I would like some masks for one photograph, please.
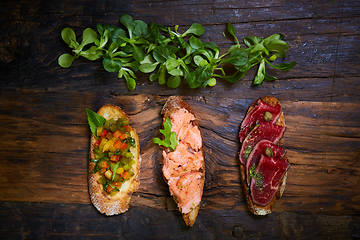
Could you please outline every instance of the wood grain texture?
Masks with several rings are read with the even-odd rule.
[[[0,230],[4,239],[108,239],[112,238],[119,239],[210,239],[287,239],[291,238],[300,239],[325,239],[331,235],[331,239],[358,238],[360,217],[356,216],[300,215],[292,213],[274,213],[267,217],[249,217],[246,212],[229,210],[204,210],[199,212],[197,223],[191,228],[187,228],[181,218],[181,214],[176,211],[169,211],[144,207],[132,207],[126,214],[113,217],[105,217],[97,212],[92,206],[83,204],[20,203],[0,202],[0,216],[8,216],[7,227],[0,226]]]
[[[12,91],[10,96],[5,93],[0,99],[2,112],[0,121],[1,141],[0,151],[3,159],[0,174],[3,178],[0,184],[1,200],[10,201],[20,201],[82,203],[89,203],[86,176],[89,132],[84,111],[86,107],[96,109],[98,104],[112,103],[118,105],[127,112],[140,137],[142,158],[140,188],[133,201],[135,205],[162,208],[166,208],[166,200],[169,195],[167,188],[161,177],[161,151],[151,140],[157,134],[161,124],[160,109],[167,98],[151,95],[119,96],[104,96],[96,100],[97,95],[74,92],[70,93],[49,93],[18,95]],[[360,166],[358,161],[360,145],[359,103],[298,102],[282,101],[287,123],[287,128],[284,139],[291,165],[286,193],[283,199],[277,203],[273,211],[302,211],[314,213],[326,213],[335,214],[339,212],[351,215],[360,212],[360,190],[355,187],[360,181]],[[199,96],[183,98],[191,105],[199,118],[206,154],[206,177],[203,202],[206,208],[215,209],[246,209],[239,185],[239,165],[237,157],[239,146],[237,135],[239,126],[250,103],[248,100]],[[231,196],[226,201],[222,200],[224,194]],[[7,187],[14,184],[22,189]],[[333,197],[334,193],[340,194],[341,198]],[[79,105],[69,108],[75,101]],[[14,171],[19,178],[12,178]],[[46,104],[38,99],[47,99]]]
[[[30,11],[24,4],[15,5],[10,10],[11,16],[4,19],[2,28],[7,32],[1,42],[1,68],[5,74],[1,76],[0,87],[13,88],[26,87],[58,91],[77,89],[84,91],[91,91],[112,89],[122,93],[127,93],[124,80],[118,80],[115,74],[105,72],[99,61],[93,63],[79,58],[70,69],[61,69],[57,64],[57,57],[64,52],[70,51],[60,38],[61,29],[66,26],[73,27],[78,34],[86,27],[93,27],[100,22],[118,25],[119,15],[129,13],[135,17],[168,25],[182,24],[188,26],[194,22],[204,23],[206,32],[202,39],[217,42],[223,50],[232,44],[221,34],[225,29],[225,23],[229,21],[233,22],[239,36],[256,35],[266,36],[278,32],[283,33],[290,46],[287,60],[297,62],[297,66],[292,70],[284,73],[269,71],[280,77],[278,82],[268,83],[255,91],[251,91],[251,81],[254,76],[254,71],[248,73],[244,80],[232,85],[219,80],[216,88],[208,88],[201,90],[190,90],[185,86],[175,91],[149,82],[145,75],[139,74],[137,89],[130,94],[152,94],[160,90],[163,95],[196,95],[200,93],[221,96],[232,94],[244,95],[253,99],[270,92],[293,100],[294,93],[296,99],[312,101],[350,101],[350,99],[359,99],[359,79],[360,58],[359,53],[360,12],[356,2],[349,8],[350,3],[333,2],[324,5],[320,8],[314,4],[296,1],[264,3],[253,8],[249,6],[245,10],[241,3],[224,3],[194,2],[185,4],[184,2],[134,2],[130,4],[112,5],[99,2],[90,7],[60,2],[49,4],[35,1]],[[221,13],[209,13],[208,17],[213,20],[208,22],[202,17],[206,9],[213,9],[224,9]],[[170,10],[169,14],[157,15],[161,7],[178,10]],[[286,16],[279,15],[276,22],[270,20],[269,14],[277,14],[280,12]],[[237,16],[236,11],[245,12],[247,17]],[[189,5],[194,7],[189,11],[181,11],[181,8],[189,9]],[[106,10],[106,18],[101,13]],[[190,12],[199,17],[191,17]],[[296,9],[292,6],[303,6]]]
[[[186,0],[172,1],[157,0],[139,1],[61,1],[0,1],[0,135],[0,233],[8,239],[108,239],[112,237],[123,239],[151,238],[156,239],[339,239],[360,238],[360,65],[360,3],[354,0],[332,1],[279,0],[263,1]],[[217,43],[223,53],[232,43],[222,35],[226,22],[232,22],[240,38],[250,35],[266,36],[278,32],[283,33],[290,46],[286,61],[297,61],[296,67],[287,73],[268,70],[270,74],[278,76],[280,80],[257,87],[250,87],[255,71],[248,73],[242,81],[232,85],[218,79],[217,87],[193,90],[184,85],[174,90],[149,82],[146,75],[138,74],[137,89],[129,93],[123,80],[117,79],[116,74],[106,72],[99,61],[76,60],[70,69],[62,69],[57,64],[57,56],[70,50],[60,39],[61,28],[68,26],[74,28],[78,35],[86,27],[95,27],[98,22],[118,25],[119,16],[126,13],[146,21],[152,21],[168,26],[180,25],[181,30],[196,22],[203,23],[206,32],[200,39]],[[89,201],[87,179],[87,164],[90,132],[86,121],[85,108],[97,109],[106,103],[117,104],[127,112],[140,137],[142,158],[140,186],[132,198],[130,211],[120,216],[107,218],[97,213]],[[275,203],[272,215],[264,218],[255,218],[248,214],[240,185],[240,173],[237,155],[240,147],[237,136],[240,124],[249,105],[256,99],[265,95],[272,95],[281,100],[287,124],[284,140],[291,166],[284,197]],[[152,143],[152,138],[159,135],[161,120],[160,111],[167,97],[180,94],[192,107],[199,118],[206,157],[206,174],[203,199],[197,222],[192,229],[186,229],[162,178],[160,165],[161,155],[159,148]]]

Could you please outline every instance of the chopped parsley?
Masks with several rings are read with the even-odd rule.
[[[261,190],[262,190],[263,182],[263,176],[262,174],[258,172],[256,174],[256,166],[254,163],[250,169],[249,173],[250,179],[254,178],[256,182],[256,186]]]

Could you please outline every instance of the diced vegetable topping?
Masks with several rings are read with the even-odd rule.
[[[111,170],[107,170],[105,173],[105,177],[110,180],[112,178],[112,174]]]
[[[114,148],[117,149],[123,150],[126,149],[127,145],[127,143],[120,141],[122,140],[117,140],[113,145]]]
[[[122,174],[122,176],[125,180],[130,178],[131,177],[129,172],[128,171],[124,171]]]
[[[101,137],[105,137],[107,135],[108,131],[105,129],[103,129],[100,135]]]
[[[115,119],[106,120],[102,126],[97,126],[96,130],[93,132],[93,136],[97,139],[93,146],[93,152],[92,161],[95,165],[92,172],[100,174],[102,176],[96,181],[103,186],[104,191],[112,196],[119,192],[123,183],[131,178],[134,174],[132,170],[133,165],[135,162],[134,157],[131,151],[131,148],[136,146],[135,139],[131,137],[130,133],[131,129],[128,119],[125,118]]]
[[[110,158],[111,161],[116,162],[120,160],[121,158],[121,156],[117,155],[112,155]]]
[[[103,126],[99,126],[98,128],[97,126],[97,136],[101,136],[102,133],[104,129]]]
[[[121,167],[117,169],[116,173],[120,175],[124,172],[124,169]]]
[[[107,192],[109,193],[115,189],[109,185],[108,185],[106,189]]]

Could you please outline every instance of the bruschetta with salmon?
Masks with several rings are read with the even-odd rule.
[[[195,223],[200,207],[204,184],[205,174],[205,157],[203,149],[203,142],[199,126],[195,115],[189,105],[179,96],[174,96],[168,98],[161,112],[163,116],[163,129],[159,131],[164,135],[162,139],[158,138],[154,138],[154,142],[164,147],[162,152],[163,162],[162,172],[165,182],[168,184],[170,193],[173,197],[182,215],[186,225],[191,226]]]
[[[126,212],[128,210],[131,197],[133,192],[137,190],[139,183],[139,173],[141,160],[139,139],[135,129],[130,126],[128,117],[119,107],[112,105],[104,105],[96,113],[88,109],[86,111],[91,131],[92,132],[90,144],[90,159],[88,173],[89,193],[92,204],[102,213],[109,216]]]
[[[255,215],[266,215],[271,213],[273,204],[275,200],[281,197],[285,189],[287,176],[287,172],[290,166],[286,156],[285,151],[280,145],[285,129],[285,120],[281,105],[277,98],[269,96],[265,96],[254,102],[249,108],[240,128],[239,136],[241,144],[241,149],[239,154],[242,186],[249,210]]]

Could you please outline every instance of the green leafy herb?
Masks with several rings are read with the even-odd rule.
[[[253,164],[250,169],[249,173],[250,179],[253,178],[254,178],[256,182],[256,186],[261,190],[263,185],[263,177],[261,173],[257,172],[256,171],[256,166],[257,165]]]
[[[111,163],[110,166],[112,173],[112,180],[113,182],[116,175],[116,171],[118,168],[120,164],[120,162],[115,162],[117,163]]]
[[[96,163],[100,160],[96,159],[93,159],[93,157],[90,161],[94,163]]]
[[[180,85],[181,81],[180,77],[178,76],[172,76],[168,79],[167,84],[167,86],[171,88],[176,88]],[[175,68],[174,70],[176,70]]]
[[[231,23],[228,23],[227,26],[227,30],[229,34],[233,37],[237,44],[238,45],[239,45],[239,41],[235,33],[235,29]]]
[[[159,138],[153,138],[153,141],[154,143],[160,145],[158,146],[163,146],[170,149],[172,151],[174,151],[176,149],[177,145],[176,133],[171,131],[172,125],[171,121],[169,117],[167,117],[163,125],[164,127],[164,129],[160,129],[160,131],[163,135],[164,139],[162,140]]]
[[[183,37],[187,36],[185,35],[193,34],[199,36],[203,35],[204,33],[204,29],[202,25],[198,23],[193,23],[195,24],[192,24],[188,30],[181,35]]]
[[[76,36],[74,31],[70,28],[64,28],[61,33],[61,36],[64,42],[70,46],[70,47],[74,48],[77,43],[78,46],[78,43],[76,41]]]
[[[88,120],[88,124],[89,122],[90,129],[93,135],[96,136],[96,131],[97,127],[103,126],[105,124],[106,120],[105,118],[98,114],[87,108],[86,109],[86,113]]]
[[[67,53],[63,54],[58,58],[58,63],[61,67],[65,68],[69,68],[72,64],[75,58],[75,57]]]
[[[269,157],[273,157],[274,154],[272,149],[270,147],[266,147],[265,150],[265,154]]]
[[[246,160],[249,156],[252,150],[252,147],[250,146],[248,146],[244,152],[244,157]]]
[[[235,43],[222,56],[217,45],[211,42],[204,42],[198,38],[204,34],[204,27],[198,23],[194,23],[184,32],[180,34],[178,24],[172,28],[153,23],[148,24],[141,20],[135,20],[129,15],[122,15],[120,19],[121,27],[105,24],[97,24],[96,31],[87,27],[82,33],[81,41],[77,40],[75,32],[70,28],[64,28],[61,33],[62,40],[72,49],[72,54],[65,53],[59,56],[58,63],[62,68],[69,68],[75,59],[82,57],[92,61],[102,59],[103,68],[109,72],[118,72],[118,78],[124,78],[128,89],[133,91],[136,87],[136,72],[150,73],[149,79],[152,83],[157,80],[160,85],[166,84],[169,88],[178,88],[183,80],[191,88],[197,88],[216,85],[216,79],[221,78],[231,83],[235,83],[244,77],[249,70],[258,66],[257,72],[253,82],[254,86],[260,85],[265,81],[273,81],[278,78],[266,74],[266,65],[282,71],[287,71],[295,66],[296,62],[284,63],[273,63],[280,58],[284,58],[289,47],[281,34],[274,34],[266,38],[254,36],[248,36],[243,39],[245,46],[244,48],[236,35],[234,26],[230,23],[227,24],[227,31]],[[225,72],[223,65],[229,65],[236,71],[230,75]]]
[[[88,44],[90,44],[94,42],[97,38],[97,34],[94,30],[90,28],[86,28],[83,32],[82,38],[82,42],[81,45],[84,46]]]

